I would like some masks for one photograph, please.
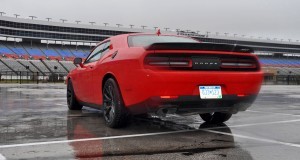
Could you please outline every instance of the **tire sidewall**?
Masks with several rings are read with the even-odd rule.
[[[72,81],[69,79],[68,83],[67,90],[70,89],[71,93],[71,97],[70,104],[68,101],[67,103],[69,110],[80,110],[82,109],[82,105],[80,105],[76,98],[76,97],[73,87]]]
[[[112,119],[109,121],[107,121],[104,115],[105,112],[104,112],[106,105],[107,104],[103,103],[102,112],[103,110],[103,115],[105,122],[106,125],[113,128],[117,128],[123,126],[125,123],[126,112],[123,100],[121,94],[120,90],[117,83],[114,79],[110,78],[107,80],[106,80],[105,84],[104,84],[102,93],[103,95],[103,100],[104,98],[104,94],[103,94],[105,86],[107,85],[111,85],[112,86],[112,90],[114,95],[114,99],[115,107],[114,109],[115,113],[113,119]]]

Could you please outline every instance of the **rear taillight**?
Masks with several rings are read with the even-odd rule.
[[[188,58],[182,57],[184,58],[178,57],[146,57],[144,62],[145,62],[146,65],[160,67],[191,67],[192,63],[190,58]]]
[[[260,69],[260,65],[255,57],[249,56],[218,54],[178,54],[174,55],[170,54],[150,54],[145,57],[144,62],[145,67],[148,68],[170,69],[173,70],[192,70],[215,71],[256,71]]]
[[[258,67],[257,64],[258,63],[254,60],[249,60],[233,59],[225,59],[221,60],[221,68],[225,68],[223,69],[229,68],[233,69],[236,68],[241,69],[239,68],[243,69],[241,68],[248,69],[254,69]]]

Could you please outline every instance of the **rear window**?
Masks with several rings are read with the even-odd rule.
[[[199,43],[199,41],[189,38],[173,36],[166,36],[148,35],[137,35],[135,36],[129,36],[128,39],[128,43],[129,47],[145,47],[149,46],[154,43],[169,43],[167,42],[173,43],[177,42],[190,43]]]

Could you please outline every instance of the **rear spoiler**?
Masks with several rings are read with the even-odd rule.
[[[213,51],[219,51],[238,52],[249,53],[253,53],[254,51],[252,48],[244,46],[236,45],[225,44],[211,43],[207,43],[201,42],[203,43],[155,43],[147,47],[146,46],[146,50],[194,50]]]

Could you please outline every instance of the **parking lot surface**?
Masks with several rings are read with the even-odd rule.
[[[219,125],[212,125],[204,123],[198,115],[190,116],[168,115],[164,117],[153,116],[148,118],[134,117],[126,127],[119,129],[112,129],[105,126],[101,111],[84,107],[82,111],[68,111],[66,103],[66,86],[62,84],[25,84],[21,85],[15,84],[0,84],[0,160],[7,159],[215,159],[247,159],[283,160],[281,159],[298,160],[300,153],[300,86],[263,86],[261,92],[256,101],[247,111],[236,114],[226,123]]]

